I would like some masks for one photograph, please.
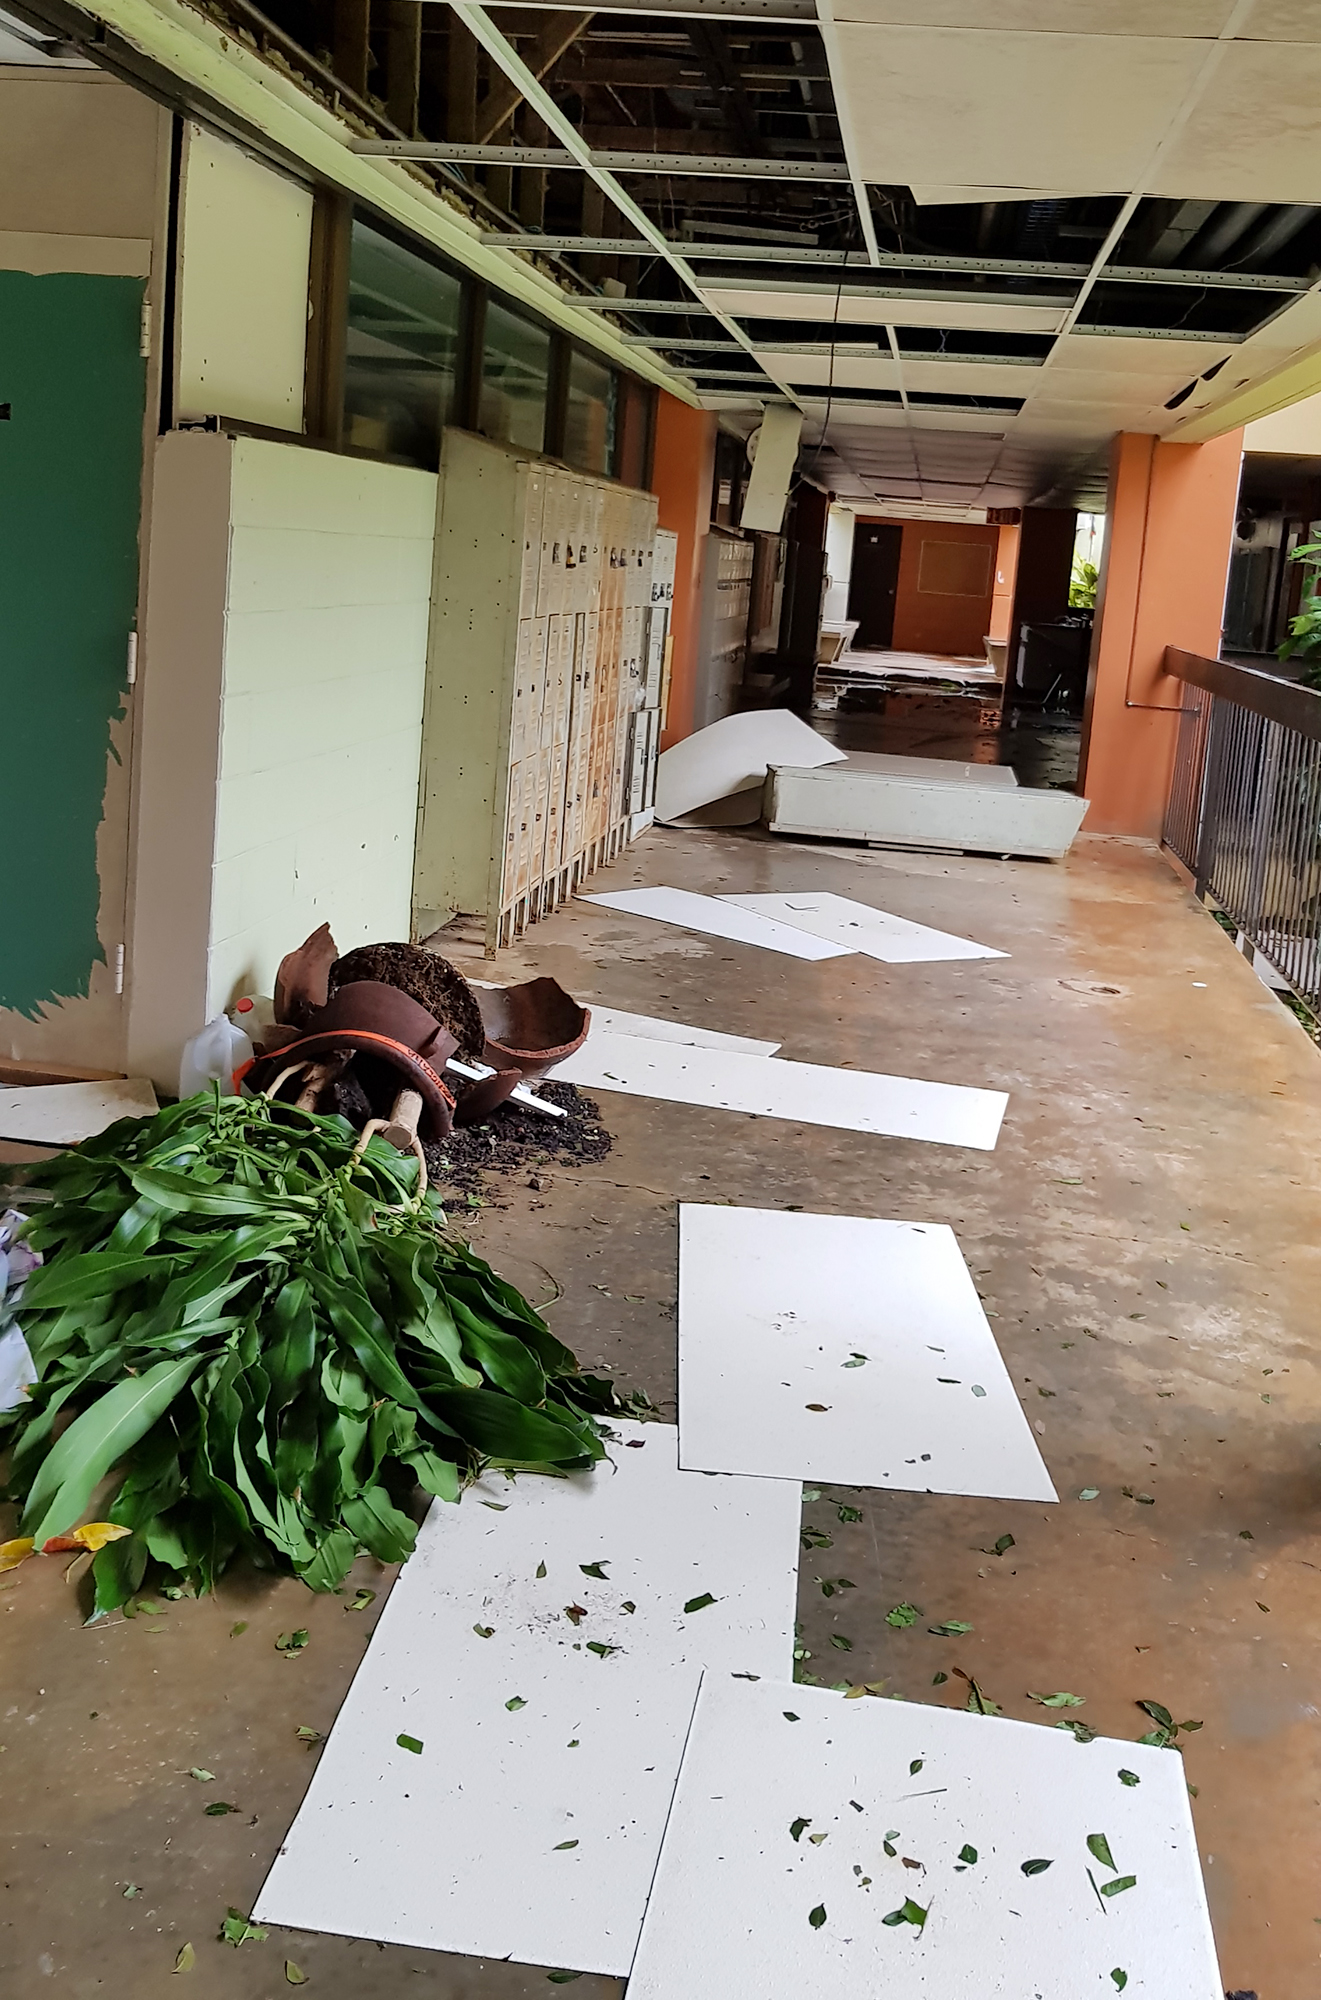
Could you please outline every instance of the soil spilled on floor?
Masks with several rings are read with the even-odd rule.
[[[526,1185],[537,1187],[536,1168],[597,1163],[611,1151],[612,1139],[602,1122],[599,1106],[572,1085],[550,1079],[536,1084],[537,1095],[564,1109],[566,1116],[557,1119],[510,1101],[495,1110],[484,1123],[455,1129],[444,1141],[423,1146],[429,1175],[436,1188],[475,1197],[486,1193],[489,1175],[511,1176],[527,1169]],[[446,1081],[460,1101],[469,1084],[451,1074]]]

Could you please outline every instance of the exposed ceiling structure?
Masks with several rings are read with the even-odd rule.
[[[799,404],[814,475],[854,502],[961,511],[1042,501],[1100,506],[1109,441],[1120,428],[1175,435],[1221,400],[1321,342],[1321,4],[1316,0],[1034,0],[651,0],[621,0],[594,12],[452,0],[206,0],[205,12],[295,73],[363,133],[353,150],[394,157],[468,207],[492,250],[534,260],[581,310],[585,327],[601,314],[635,347],[662,355],[735,427],[750,429],[769,400]]]

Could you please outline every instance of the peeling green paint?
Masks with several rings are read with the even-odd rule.
[[[143,280],[130,278],[0,271],[0,406],[9,406],[0,426],[0,917],[0,1006],[36,1019],[44,1004],[87,994],[93,964],[105,960],[98,936],[97,836],[102,814],[112,722],[120,712],[127,679],[127,643],[136,612],[145,368],[139,352]]]

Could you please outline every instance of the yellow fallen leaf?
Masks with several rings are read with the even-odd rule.
[[[292,1960],[286,1959],[285,1964],[285,1979],[289,1985],[300,1985],[309,1983],[309,1976],[300,1969]]]
[[[72,1539],[94,1554],[110,1543],[129,1536],[133,1530],[125,1526],[106,1522],[91,1522],[71,1530]]]
[[[177,1955],[173,1970],[175,1974],[192,1970],[195,1964],[195,1955],[194,1948],[190,1942],[183,1945]]]
[[[0,1573],[15,1568],[34,1553],[35,1543],[32,1537],[22,1537],[0,1544]]]

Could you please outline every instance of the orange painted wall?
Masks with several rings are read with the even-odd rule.
[[[1020,539],[1020,528],[1016,525],[1002,525],[998,529],[991,608],[985,634],[996,641],[1007,641],[1009,637],[1017,574]]]
[[[1176,740],[1181,687],[1160,672],[1164,649],[1171,645],[1215,657],[1219,652],[1225,587],[1239,485],[1242,431],[1199,445],[1165,443],[1148,434],[1120,433],[1112,445],[1105,546],[1085,710],[1079,790],[1091,801],[1084,830],[1159,838]]]
[[[989,632],[999,529],[980,525],[928,521],[904,523],[892,644],[895,649],[984,657],[983,637]],[[923,567],[922,549],[927,544],[977,544],[989,550],[985,592],[977,595],[947,594],[919,588]]]
[[[709,526],[717,420],[714,413],[697,410],[659,390],[656,411],[651,489],[658,497],[658,527],[674,531],[678,537],[671,630],[673,642],[669,703],[663,748],[693,733],[698,666],[697,656],[703,559]]]

